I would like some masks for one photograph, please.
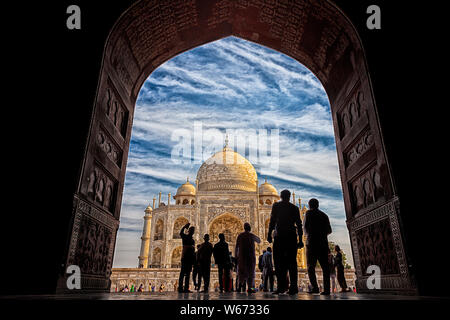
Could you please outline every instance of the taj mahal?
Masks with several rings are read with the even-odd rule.
[[[175,291],[178,285],[178,278],[181,262],[182,242],[179,234],[182,227],[188,222],[196,228],[194,238],[197,244],[202,243],[204,234],[209,233],[212,245],[219,241],[218,234],[223,232],[233,254],[237,235],[241,233],[245,222],[249,222],[253,233],[260,237],[261,243],[255,247],[257,258],[270,244],[266,241],[272,206],[273,203],[280,200],[279,193],[275,187],[267,181],[260,184],[254,166],[244,157],[229,147],[226,139],[224,147],[209,158],[199,168],[194,185],[188,180],[177,189],[173,199],[170,192],[167,196],[167,203],[163,202],[161,192],[145,210],[140,252],[138,259],[137,268],[116,268],[111,271],[111,291],[118,291],[126,285],[129,287],[143,285],[145,291],[151,291],[152,287],[160,288],[162,284],[166,291]],[[305,248],[298,250],[297,258],[300,288],[307,286],[306,261]],[[292,202],[298,204],[302,221],[307,208],[292,191]],[[214,259],[212,259],[211,282],[210,291],[218,285],[217,272],[214,267]],[[345,273],[349,286],[354,286],[354,271]],[[260,273],[256,269],[255,285],[259,286],[261,279]]]

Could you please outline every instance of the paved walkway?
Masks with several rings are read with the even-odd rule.
[[[326,296],[322,296],[318,294],[313,294],[301,293],[291,296],[286,294],[280,295],[274,295],[270,293],[260,292],[250,295],[246,293],[239,293],[235,292],[229,293],[219,293],[215,292],[207,293],[199,293],[155,292],[145,292],[143,293],[80,293],[45,295],[40,295],[6,296],[0,297],[0,299],[39,300],[188,300],[196,301],[207,300],[215,301],[220,300],[268,300],[272,301],[281,300],[323,300],[330,301],[334,300],[349,301],[373,300],[380,301],[394,300],[405,301],[415,301],[434,300],[438,298],[427,297],[375,294],[337,293]]]

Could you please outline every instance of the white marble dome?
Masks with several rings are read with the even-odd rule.
[[[252,164],[244,157],[227,146],[225,146],[222,150],[216,153],[203,163],[199,169],[197,174],[198,188],[199,191],[241,190],[239,191],[255,192],[257,187],[257,174]]]

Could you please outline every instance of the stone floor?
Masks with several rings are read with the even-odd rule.
[[[375,295],[369,294],[345,293],[336,293],[329,296],[322,296],[318,294],[313,294],[301,293],[291,296],[286,294],[280,295],[274,295],[270,293],[258,292],[249,296],[247,293],[239,293],[235,292],[229,293],[222,293],[212,292],[207,294],[203,293],[199,293],[155,292],[145,292],[143,293],[91,293],[43,295],[13,295],[0,297],[0,299],[13,300],[89,300],[145,300],[189,300],[194,301],[209,300],[213,301],[224,300],[266,300],[270,301],[283,300],[325,300],[330,301],[334,300],[349,301],[373,300],[378,301],[396,300],[403,301],[414,301],[435,300],[440,298],[413,296],[390,295],[384,294]]]

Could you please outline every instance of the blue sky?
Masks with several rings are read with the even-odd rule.
[[[181,163],[175,163],[170,155],[179,141],[174,140],[174,133],[182,131],[190,133],[194,131],[194,123],[201,124],[203,131],[215,130],[224,134],[226,130],[256,130],[267,129],[269,134],[279,129],[279,147],[278,170],[272,174],[263,171],[264,166],[254,162],[261,184],[266,177],[278,190],[289,189],[302,198],[305,204],[312,196],[319,199],[321,209],[329,215],[333,230],[330,240],[339,243],[351,261],[350,241],[345,224],[345,215],[330,108],[327,95],[319,80],[305,67],[289,57],[271,49],[234,37],[229,37],[196,48],[181,54],[163,64],[152,73],[142,86],[136,105],[122,204],[120,224],[113,267],[137,267],[144,210],[162,190],[162,201],[167,202],[167,193],[175,194],[178,187],[189,177],[193,183],[202,160],[206,160],[212,152],[223,147],[223,137],[209,142],[202,159],[194,156]],[[251,146],[246,146],[247,158],[251,152]]]

